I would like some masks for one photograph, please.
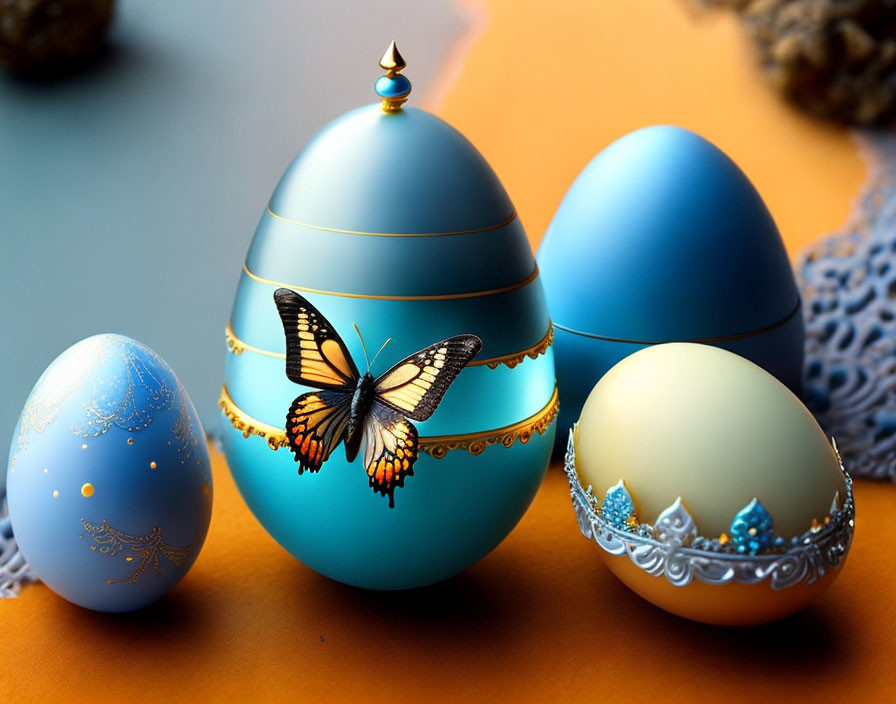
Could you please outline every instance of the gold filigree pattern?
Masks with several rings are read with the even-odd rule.
[[[133,433],[149,427],[156,411],[176,411],[176,417],[169,429],[177,444],[176,448],[183,462],[191,457],[198,443],[194,431],[185,389],[164,361],[152,350],[136,342],[107,337],[107,347],[122,358],[125,374],[99,377],[95,382],[91,397],[84,405],[87,419],[80,427],[72,427],[73,431],[85,437],[96,437],[109,431],[114,426]]]
[[[176,380],[159,356],[144,346],[137,355],[130,345],[116,339],[108,343],[110,350],[119,355],[124,365],[124,375],[102,375],[95,380],[91,396],[84,404],[87,418],[81,426],[72,430],[84,437],[96,437],[105,433],[115,426],[132,432],[144,429],[150,425],[153,419],[153,410],[172,410],[176,401]]]
[[[119,336],[101,335],[87,339],[70,348],[48,367],[35,386],[23,409],[16,452],[13,456],[13,470],[18,457],[28,448],[30,432],[42,433],[52,424],[68,399],[88,382],[93,385],[84,392],[87,397],[83,404],[84,421],[70,428],[75,434],[85,438],[99,437],[115,426],[133,433],[146,428],[152,423],[155,411],[175,411],[176,417],[169,429],[177,444],[177,449],[183,461],[191,457],[198,441],[195,435],[186,392],[171,370],[159,356],[146,346]],[[112,355],[118,355],[123,363],[123,373],[95,373],[107,371]]]
[[[236,336],[229,321],[225,330],[225,340],[228,350],[236,356],[240,356],[246,351],[250,351],[257,354],[274,358],[285,359],[285,353],[272,352],[248,344]]]
[[[198,440],[194,432],[192,420],[188,404],[186,391],[182,384],[178,381],[178,394],[180,398],[180,404],[177,417],[172,425],[170,430],[178,444],[177,451],[184,459],[190,458],[198,444]]]
[[[45,370],[35,385],[24,406],[17,442],[17,452],[13,455],[12,470],[19,455],[28,448],[31,433],[42,433],[51,425],[67,400],[87,381],[93,368],[93,360],[98,359],[100,364],[106,355],[106,347],[101,338],[90,338],[81,343],[77,349],[70,348]],[[89,353],[81,345],[93,345],[97,348]]]
[[[543,338],[533,346],[519,352],[499,357],[477,360],[468,363],[467,367],[482,366],[487,366],[491,369],[495,369],[503,364],[512,370],[527,358],[534,359],[543,354],[552,346],[554,337],[553,325],[549,323],[549,327]],[[236,336],[229,321],[225,330],[225,340],[228,351],[237,356],[241,355],[246,351],[274,358],[285,359],[285,354],[266,350],[250,345]]]
[[[495,369],[502,364],[512,369],[524,361],[527,357],[534,360],[539,356],[545,354],[548,348],[552,346],[554,337],[553,330],[553,325],[549,323],[547,331],[542,339],[538,343],[527,349],[517,353],[500,357],[480,360],[474,360],[466,365],[469,367],[478,366],[487,366],[491,369]]]
[[[289,442],[284,429],[266,424],[245,414],[233,401],[225,384],[222,388],[218,404],[224,415],[231,423],[234,428],[242,433],[243,437],[247,438],[253,435],[265,439],[269,447],[274,450],[288,446]]]
[[[556,387],[547,405],[536,414],[516,424],[494,430],[475,433],[444,436],[434,436],[420,439],[420,449],[426,452],[436,459],[442,459],[451,450],[466,450],[473,455],[481,454],[487,446],[499,444],[509,448],[518,440],[525,445],[536,432],[542,436],[557,417],[559,409],[559,400],[558,391]]]
[[[132,584],[138,581],[152,565],[154,576],[159,576],[160,561],[163,557],[179,568],[185,562],[196,546],[196,542],[186,546],[173,546],[163,542],[161,526],[155,526],[150,534],[145,536],[136,536],[128,534],[114,528],[105,520],[99,526],[91,524],[82,518],[81,522],[86,532],[93,538],[97,545],[91,545],[90,549],[112,557],[122,552],[126,562],[140,561],[137,567],[128,578],[117,580],[106,579],[107,584]]]
[[[482,453],[487,446],[499,444],[509,448],[518,440],[525,445],[535,433],[543,435],[555,419],[559,410],[559,399],[557,387],[546,405],[535,414],[520,422],[497,429],[473,433],[453,435],[422,437],[418,437],[418,448],[436,459],[442,459],[451,450],[466,450],[475,456]],[[225,384],[222,389],[218,404],[226,418],[231,422],[232,426],[247,438],[253,435],[265,439],[269,447],[274,450],[288,446],[288,440],[283,429],[262,422],[244,413],[232,400]]]

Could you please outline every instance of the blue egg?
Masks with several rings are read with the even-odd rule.
[[[733,161],[707,140],[685,129],[671,126],[653,126],[632,132],[607,147],[589,163],[570,188],[555,215],[539,249],[538,261],[555,330],[556,370],[561,399],[560,427],[571,427],[593,385],[621,359],[649,345],[676,341],[705,342],[749,358],[798,393],[802,376],[804,329],[799,291],[778,229],[757,191]]]
[[[122,335],[102,334],[80,341],[53,361],[35,385],[23,409],[11,445],[7,480],[9,516],[21,551],[40,579],[56,593],[77,605],[100,611],[117,612],[138,609],[161,598],[184,576],[199,554],[209,526],[212,502],[212,483],[207,445],[201,424],[187,393],[169,366],[149,348]]]
[[[307,566],[338,581],[371,589],[415,588],[453,576],[486,555],[512,530],[530,504],[544,476],[553,443],[557,407],[550,321],[534,258],[511,201],[487,162],[462,135],[434,115],[412,108],[389,113],[374,105],[351,111],[324,128],[289,166],[262,216],[244,264],[227,333],[229,351],[221,403],[224,413],[223,444],[233,476],[252,511],[274,538]],[[349,463],[340,445],[318,472],[299,475],[291,452],[284,444],[284,424],[292,401],[309,390],[286,378],[284,330],[272,297],[279,286],[304,295],[339,332],[361,373],[367,369],[364,350],[353,326],[357,325],[372,356],[387,339],[392,339],[369,369],[375,377],[414,352],[450,336],[471,333],[483,340],[482,352],[458,375],[431,418],[415,423],[420,437],[418,459],[404,485],[394,490],[394,505],[371,489],[361,457]]]

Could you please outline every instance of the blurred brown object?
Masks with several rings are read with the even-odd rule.
[[[0,0],[0,63],[13,73],[33,77],[49,78],[68,73],[82,65],[85,59],[93,55],[100,45],[113,16],[114,0]]]
[[[738,11],[749,28],[758,48],[762,64],[772,83],[790,99],[813,114],[851,124],[867,125],[892,123],[896,117],[896,0],[703,0],[704,4],[732,8]]]

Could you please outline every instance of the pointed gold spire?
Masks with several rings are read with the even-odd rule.
[[[407,65],[398,49],[396,43],[393,39],[380,60],[379,65],[387,71],[387,76],[391,77],[405,68]]]
[[[393,40],[381,58],[379,64],[386,72],[386,76],[380,76],[375,85],[375,90],[382,100],[382,110],[387,113],[395,113],[400,112],[411,90],[411,83],[406,77],[400,74],[407,64],[398,49],[395,41]]]

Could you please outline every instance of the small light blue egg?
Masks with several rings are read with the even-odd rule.
[[[63,598],[89,609],[112,612],[136,610],[161,598],[184,576],[199,554],[208,529],[212,503],[212,482],[208,451],[202,426],[185,389],[167,364],[147,346],[121,335],[107,334],[87,338],[69,348],[47,367],[28,397],[13,436],[7,475],[8,503],[13,529],[22,553],[42,581]]]

